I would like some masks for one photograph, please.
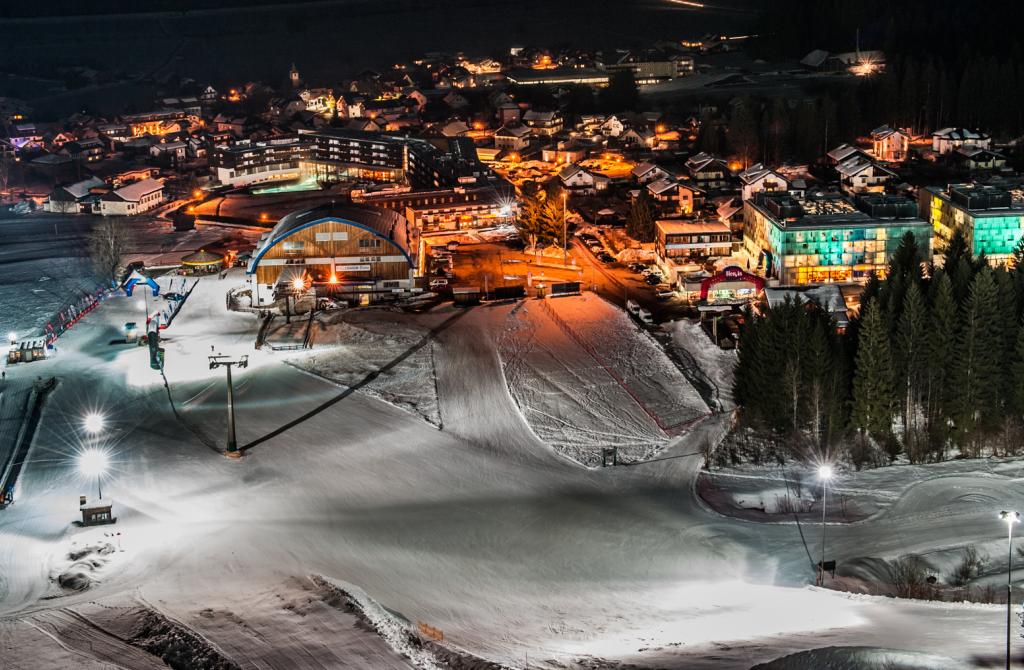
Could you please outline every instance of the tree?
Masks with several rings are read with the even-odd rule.
[[[760,132],[756,104],[749,96],[735,100],[729,126],[729,142],[731,151],[739,158],[745,167],[756,161],[761,154],[760,145]]]
[[[540,190],[534,181],[526,181],[521,188],[521,200],[516,223],[521,236],[525,238],[532,247],[537,245],[542,225],[541,220],[544,201]]]
[[[120,267],[131,241],[130,229],[124,222],[111,218],[104,217],[94,227],[90,233],[88,240],[89,253],[93,269],[97,277],[105,282],[116,284]]]
[[[912,462],[918,462],[921,455],[917,446],[917,421],[918,409],[926,376],[928,359],[926,310],[920,290],[916,283],[910,283],[905,295],[902,312],[897,329],[896,342],[896,361],[903,401],[904,447],[908,456]]]
[[[929,351],[927,377],[927,409],[926,418],[931,452],[943,458],[950,433],[949,429],[954,394],[950,365],[957,351],[957,308],[950,279],[947,273],[939,269],[933,278],[930,289]]]
[[[954,415],[958,433],[974,454],[978,454],[985,436],[997,430],[1000,424],[1002,359],[1001,333],[994,326],[999,316],[998,294],[992,271],[986,268],[977,274],[971,283],[961,320],[962,326],[954,372],[956,387]]]
[[[655,241],[655,219],[652,202],[647,190],[643,188],[632,202],[626,220],[626,230],[631,237],[645,243]]]
[[[861,327],[854,376],[852,418],[856,428],[879,442],[888,442],[891,436],[894,398],[892,357],[887,327],[877,300],[872,300],[866,307]]]
[[[608,112],[637,111],[639,101],[639,94],[632,70],[628,69],[615,71],[610,77],[608,86],[600,93],[600,97],[603,109]]]

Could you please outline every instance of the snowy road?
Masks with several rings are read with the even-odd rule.
[[[313,573],[354,584],[392,611],[443,630],[447,643],[520,668],[528,652],[531,668],[550,660],[568,664],[590,657],[661,667],[748,667],[794,651],[832,645],[866,645],[925,650],[966,663],[976,655],[999,654],[1003,608],[902,602],[808,589],[809,563],[795,526],[757,524],[724,518],[706,509],[692,493],[700,458],[685,456],[726,429],[728,418],[719,414],[703,421],[668,445],[659,462],[589,471],[559,456],[533,434],[508,391],[494,340],[495,320],[508,318],[500,308],[477,307],[437,335],[434,351],[441,430],[406,411],[359,393],[344,396],[337,386],[251,349],[257,324],[250,316],[223,314],[223,294],[231,281],[203,280],[167,334],[167,375],[182,422],[176,419],[142,349],[110,345],[110,335],[138,306],[124,298],[109,300],[63,340],[62,355],[32,370],[52,369],[62,380],[49,402],[16,505],[0,513],[0,614],[7,624],[6,644],[49,644],[22,624],[33,613],[109,598],[138,597],[207,638],[246,667],[294,667],[270,645],[247,647],[245,637],[279,619],[293,656],[326,653],[332,633],[285,616],[280,589]],[[862,524],[830,528],[830,556],[879,556],[998,538],[1002,529],[991,522],[992,504],[1024,506],[1024,489],[1018,481],[966,476],[961,481],[923,481],[885,515]],[[81,441],[77,427],[83,411],[98,407],[107,411],[117,468],[103,488],[116,501],[125,550],[95,571],[96,585],[84,593],[43,600],[61,591],[47,577],[63,568],[69,544],[103,531],[70,527],[79,493],[90,490],[68,463]],[[210,447],[222,441],[225,398],[222,373],[205,366],[211,346],[225,353],[250,353],[251,367],[235,376],[240,444],[256,443],[239,462],[225,459]],[[211,623],[204,610],[226,613]]]

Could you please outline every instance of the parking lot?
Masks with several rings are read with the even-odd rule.
[[[517,240],[495,241],[481,241],[465,236],[438,239],[432,248],[440,250],[446,240],[459,239],[458,245],[452,245],[450,253],[436,251],[437,258],[428,260],[427,267],[432,279],[445,279],[448,285],[434,285],[433,289],[440,292],[459,286],[475,286],[486,292],[502,286],[526,285],[529,296],[540,287],[547,287],[554,283],[576,281],[624,309],[630,299],[650,312],[655,323],[697,314],[693,308],[682,301],[678,295],[667,291],[669,287],[654,279],[649,280],[640,273],[641,265],[632,269],[626,264],[616,262],[604,248],[586,237],[573,237],[564,260],[562,254],[550,255],[527,254],[521,249],[522,243]]]

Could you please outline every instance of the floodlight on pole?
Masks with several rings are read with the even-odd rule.
[[[16,344],[17,340],[17,333],[13,331],[12,331],[8,333],[8,340],[9,342],[12,346]]]
[[[105,423],[105,419],[103,415],[97,412],[89,412],[83,419],[82,425],[85,432],[91,435],[96,435],[103,430]]]
[[[95,448],[91,448],[82,452],[78,458],[78,466],[83,475],[90,478],[95,477],[97,481],[99,499],[102,499],[102,495],[101,480],[104,473],[108,470],[109,460],[108,455],[102,450]]]
[[[998,516],[1007,524],[1008,536],[1007,600],[1006,647],[1006,654],[1005,661],[1007,670],[1011,668],[1011,621],[1012,599],[1012,561],[1013,557],[1012,542],[1012,536],[1013,526],[1020,521],[1020,513],[1016,511],[1001,511]]]
[[[818,474],[822,484],[822,512],[821,535],[821,556],[818,573],[818,586],[824,585],[825,561],[826,535],[827,490],[828,483],[834,475],[834,471],[832,466],[828,464],[821,464],[818,469]]]

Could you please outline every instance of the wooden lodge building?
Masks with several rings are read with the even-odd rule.
[[[393,298],[395,293],[413,289],[415,280],[415,245],[412,241],[410,227],[405,217],[392,210],[358,205],[326,206],[291,213],[280,220],[274,228],[261,239],[247,267],[254,307],[268,306],[285,297],[315,291],[317,295],[341,297],[367,303]]]

